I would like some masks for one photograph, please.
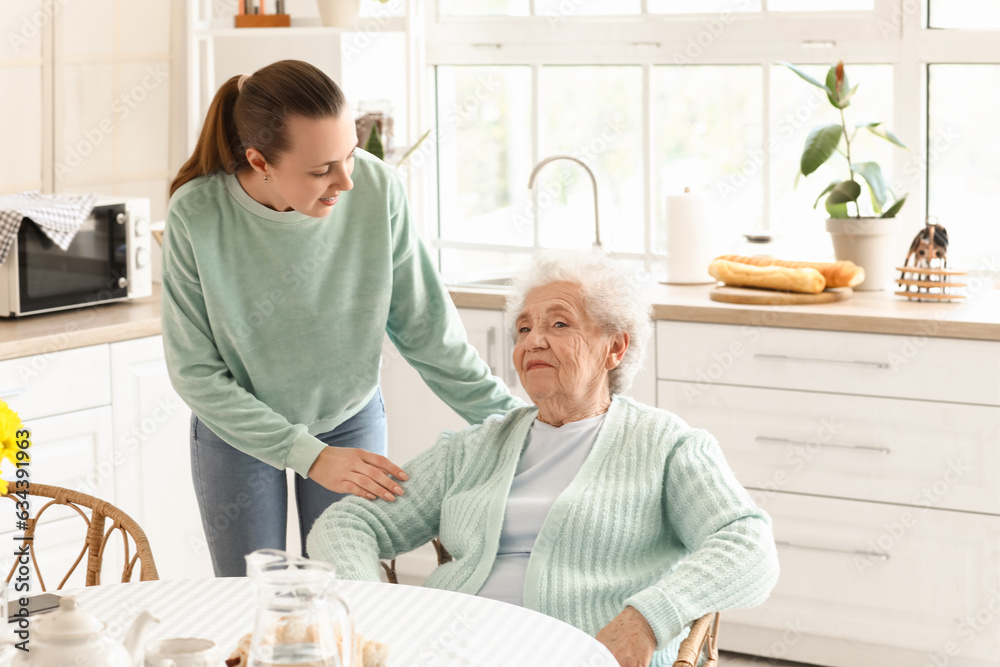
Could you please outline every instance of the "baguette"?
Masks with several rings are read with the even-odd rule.
[[[853,287],[861,283],[865,278],[864,269],[849,261],[841,260],[833,262],[803,262],[779,260],[767,257],[751,257],[732,255],[723,255],[718,258],[749,265],[760,266],[776,266],[792,268],[814,268],[824,276],[827,288]]]
[[[807,293],[820,293],[825,287],[825,280],[821,273],[813,268],[793,268],[777,266],[760,267],[718,258],[709,263],[708,271],[712,276],[728,285],[762,288]]]

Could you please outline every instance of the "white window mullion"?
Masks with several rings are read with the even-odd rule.
[[[541,133],[540,75],[541,71],[541,65],[537,63],[531,66],[531,146],[532,168],[540,162],[540,148],[539,144]],[[533,228],[532,249],[536,250],[540,247],[539,236],[539,222],[538,218],[539,212],[537,195],[539,182],[536,181],[536,187],[532,188],[530,195],[532,200]]]
[[[923,223],[927,214],[927,113],[927,63],[920,53],[919,45],[925,21],[919,23],[917,17],[910,17],[908,21],[902,22],[899,60],[894,64],[893,93],[893,125],[890,129],[909,147],[909,151],[895,150],[893,158],[893,171],[889,180],[895,196],[907,195],[907,202],[899,213],[901,238],[896,243],[902,247]]]
[[[772,198],[771,193],[771,115],[770,111],[771,87],[771,74],[773,62],[766,61],[761,64],[762,68],[762,136],[763,164],[761,176],[762,180],[762,226],[765,231],[772,230],[771,217],[772,209],[771,202]]]
[[[644,250],[646,255],[645,266],[647,271],[651,271],[652,259],[652,230],[656,215],[659,194],[654,182],[652,118],[652,94],[651,90],[652,80],[652,66],[649,62],[642,66],[642,111],[643,171],[645,196],[644,213]]]

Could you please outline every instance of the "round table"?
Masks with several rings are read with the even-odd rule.
[[[337,586],[352,608],[356,630],[366,637],[390,645],[388,667],[517,666],[617,667],[617,663],[604,645],[577,628],[543,614],[490,599],[434,589],[402,585],[349,581],[340,581]],[[239,638],[253,629],[257,601],[248,578],[217,578],[172,580],[106,585],[65,591],[76,595],[82,608],[108,624],[108,634],[122,641],[133,620],[145,608],[162,620],[149,629],[147,641],[172,637],[205,637],[218,643],[225,658],[234,649]]]

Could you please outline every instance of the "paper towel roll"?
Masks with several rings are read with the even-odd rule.
[[[716,282],[708,273],[707,268],[714,256],[710,234],[707,212],[707,203],[704,195],[691,192],[685,187],[685,194],[666,196],[666,237],[667,245],[666,282],[681,284],[703,284]]]

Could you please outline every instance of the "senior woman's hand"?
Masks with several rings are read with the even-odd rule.
[[[642,614],[633,607],[629,606],[597,633],[596,638],[608,648],[622,667],[648,667],[654,653],[657,642],[654,632]]]

